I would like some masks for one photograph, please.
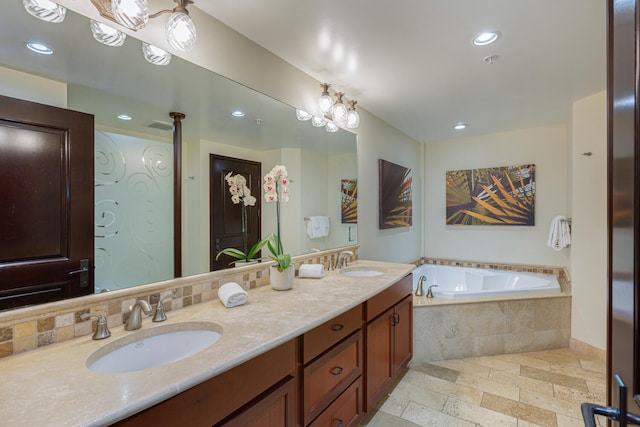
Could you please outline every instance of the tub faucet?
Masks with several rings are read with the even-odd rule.
[[[415,295],[418,296],[422,296],[424,295],[423,286],[423,282],[427,280],[426,276],[422,275],[419,279],[417,288],[415,292]]]
[[[340,251],[338,255],[336,263],[336,269],[339,269],[343,267],[348,267],[346,255],[347,256],[352,256],[355,254],[351,251]]]
[[[428,288],[426,297],[429,298],[434,298],[432,291],[433,286],[434,287],[438,287],[438,285],[430,285]]]
[[[146,315],[150,315],[152,310],[152,309],[148,302],[144,300],[137,300],[130,309],[129,317],[125,325],[124,329],[128,331],[140,329],[142,324],[142,311]]]

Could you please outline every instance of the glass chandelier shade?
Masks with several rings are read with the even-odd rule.
[[[196,28],[191,18],[186,14],[182,12],[173,12],[169,19],[166,26],[166,34],[168,43],[176,50],[188,51],[194,48],[197,38]]]
[[[306,121],[311,120],[313,116],[307,112],[303,110],[300,109],[296,109],[296,116],[298,120],[302,121]]]
[[[90,24],[90,28],[94,38],[99,42],[108,46],[116,47],[124,44],[127,35],[123,33],[112,27],[97,21],[91,19]]]
[[[149,19],[149,12],[147,0],[112,0],[111,2],[113,15],[118,23],[130,29],[137,30],[142,29],[147,23]]]
[[[23,0],[23,5],[29,14],[44,21],[52,23],[59,23],[63,21],[66,15],[66,8],[50,0]]]
[[[328,90],[331,85],[324,83],[320,86],[324,89],[319,99],[319,106],[320,112],[324,115],[329,115],[332,113],[333,105],[333,100],[329,94]]]
[[[327,122],[325,128],[327,132],[333,133],[338,131],[339,129],[339,128],[335,123],[331,122]]]
[[[155,65],[168,65],[172,59],[172,55],[164,50],[150,44],[143,42],[142,47],[143,54],[146,60],[151,63]]]
[[[333,109],[332,116],[334,121],[339,125],[344,126],[347,122],[347,117],[348,113],[347,109],[342,100],[344,93],[338,92],[336,95],[337,98],[335,104],[333,105]]]
[[[326,125],[327,123],[327,121],[326,120],[322,118],[317,116],[313,116],[311,120],[313,126],[316,127],[321,127]]]
[[[348,101],[349,103],[349,108],[347,114],[346,123],[346,127],[350,129],[354,129],[358,127],[360,122],[359,114],[357,112],[355,108],[357,101],[353,100],[355,101]]]

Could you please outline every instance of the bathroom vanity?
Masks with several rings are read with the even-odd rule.
[[[266,286],[251,290],[248,304],[227,310],[218,300],[167,313],[169,318],[164,324],[215,323],[222,334],[216,343],[194,355],[170,364],[128,373],[106,374],[87,369],[87,360],[104,346],[131,333],[120,327],[112,329],[112,337],[102,341],[91,340],[88,336],[3,359],[3,381],[0,387],[0,412],[8,425],[123,425],[200,425],[313,426],[356,425],[385,393],[412,356],[411,265],[363,261],[355,261],[350,268],[375,269],[380,274],[372,277],[352,277],[337,271],[330,272],[321,280],[296,278],[293,290],[279,293]],[[159,326],[144,318],[141,331]]]

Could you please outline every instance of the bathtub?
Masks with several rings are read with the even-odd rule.
[[[415,268],[413,272],[413,287],[415,292],[420,276],[427,276],[423,286],[425,296],[429,285],[438,285],[432,289],[434,297],[453,299],[472,298],[486,298],[515,296],[560,294],[561,290],[556,275],[550,275],[508,271],[424,264]]]

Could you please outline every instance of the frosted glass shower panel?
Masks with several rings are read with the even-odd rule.
[[[107,132],[100,131],[95,133],[95,292],[105,289],[115,290],[173,278],[173,157],[171,144]]]

